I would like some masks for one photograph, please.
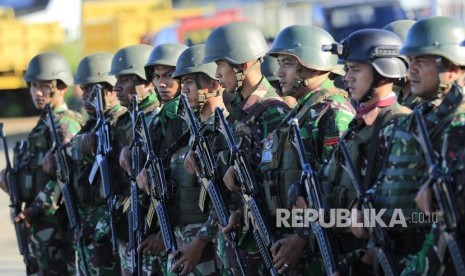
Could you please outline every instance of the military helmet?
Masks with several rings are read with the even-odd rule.
[[[272,82],[273,81],[278,81],[279,79],[278,75],[279,65],[276,58],[272,57],[273,56],[265,55],[263,61],[261,64],[261,71],[268,81]]]
[[[52,52],[43,52],[33,57],[30,61],[26,72],[24,76],[24,81],[28,82],[40,80],[46,81],[55,80],[60,80],[68,86],[73,85],[73,76],[70,68],[64,56],[58,53]]]
[[[407,60],[399,54],[399,50],[402,46],[402,42],[399,36],[389,31],[381,29],[364,29],[354,32],[342,41],[342,51],[339,51],[339,57],[342,62],[369,62],[381,76],[388,78],[402,78],[407,76]]]
[[[283,29],[278,35],[275,40],[272,47],[268,52],[269,55],[276,57],[280,54],[288,54],[296,57],[303,66],[311,69],[323,71],[334,71],[338,68],[337,57],[328,52],[323,52],[321,49],[322,45],[335,43],[334,39],[329,33],[322,29],[314,26],[293,25]]]
[[[182,52],[177,61],[176,65],[176,69],[172,76],[174,78],[178,79],[182,76],[188,74],[199,73],[203,73],[209,76],[210,78],[215,79],[216,65],[214,62],[207,63],[203,63],[203,59],[205,51],[205,44],[198,44],[190,47]]]
[[[116,82],[116,78],[112,75],[110,77],[109,73],[111,68],[112,59],[114,55],[110,53],[102,52],[89,55],[83,58],[80,62],[77,68],[75,76],[75,85],[84,84],[92,84],[105,82],[113,86],[114,86]]]
[[[156,65],[163,65],[175,67],[178,59],[182,52],[188,48],[186,45],[177,43],[165,43],[157,46],[152,50],[148,59],[144,67],[146,77],[149,81],[153,79],[152,75],[151,68]]]
[[[403,41],[405,41],[406,36],[407,32],[412,25],[417,21],[413,20],[410,20],[407,19],[403,20],[397,20],[390,23],[384,26],[382,29],[390,31],[398,35],[402,40]]]
[[[441,56],[447,59],[456,65],[465,66],[465,49],[459,45],[465,40],[465,29],[464,25],[460,20],[449,17],[441,16],[437,16],[435,17],[427,18],[418,21],[411,27],[407,33],[404,45],[401,49],[401,53],[408,56],[429,55]]]
[[[224,60],[232,64],[238,65],[246,63],[246,62],[258,59],[264,56],[268,49],[265,38],[259,28],[251,22],[247,22],[232,22],[218,27],[211,32],[206,41],[204,63],[215,62],[219,60]]]
[[[132,74],[136,75],[145,80],[146,78],[144,68],[151,51],[152,51],[153,47],[143,44],[138,44],[125,47],[119,50],[114,56],[112,60],[111,66],[111,70],[109,74],[117,76],[122,75]]]

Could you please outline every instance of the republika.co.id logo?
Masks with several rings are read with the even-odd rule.
[[[402,209],[393,209],[391,214],[386,221],[386,216],[383,218],[388,209],[364,209],[360,210],[354,209],[349,209],[337,208],[335,209],[330,209],[326,212],[322,209],[318,210],[314,209],[276,209],[276,227],[309,227],[313,223],[317,223],[326,228],[341,227],[371,227],[380,226],[385,228],[390,227],[408,227],[408,224],[417,223],[436,223],[438,220],[438,215],[436,212],[428,215],[422,212],[414,212],[406,216]]]

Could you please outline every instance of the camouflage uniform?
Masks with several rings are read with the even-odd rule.
[[[114,177],[112,178],[116,200],[115,208],[116,226],[116,232],[118,239],[118,254],[120,259],[121,271],[121,275],[132,275],[131,253],[129,249],[128,226],[128,212],[130,204],[129,196],[130,194],[130,178],[121,168],[119,164],[119,156],[122,149],[131,143],[133,136],[133,124],[131,116],[131,108],[128,103],[123,104],[120,99],[121,104],[126,106],[130,110],[120,116],[116,126],[111,128],[112,133],[113,149],[109,160]],[[124,75],[131,75],[134,86],[134,91],[127,92],[126,94],[137,95],[137,104],[139,112],[143,112],[145,116],[146,121],[151,121],[153,114],[157,113],[160,105],[159,100],[153,90],[149,91],[148,95],[140,95],[136,86],[144,85],[145,88],[150,83],[145,74],[144,66],[153,48],[147,45],[132,45],[122,48],[117,52],[112,60],[110,75],[115,75],[117,78]],[[143,259],[143,265],[142,269],[144,275],[151,275],[156,265],[153,256],[146,255]],[[96,236],[102,237],[106,235],[111,231],[108,222],[108,218],[104,218],[96,224]],[[143,194],[140,198],[142,203],[144,198]],[[120,84],[117,82],[115,88]]]
[[[441,152],[441,157],[446,161],[442,166],[443,174],[451,176],[450,181],[455,184],[460,184],[463,177],[463,164],[458,161],[462,159],[463,150],[460,142],[464,136],[464,130],[465,106],[461,101],[463,96],[462,87],[450,91],[438,107],[433,110],[429,110],[426,103],[419,107],[424,111],[424,116],[430,136],[433,147],[436,152]],[[403,275],[419,274],[426,275],[451,275],[454,271],[454,267],[449,256],[444,255],[445,245],[439,241],[440,232],[439,225],[435,223],[429,233],[426,237],[422,236],[425,240],[422,246],[418,244],[411,251],[403,252],[403,256],[414,251],[419,251],[417,255],[412,256],[407,268],[403,271]],[[416,169],[414,176],[406,183],[411,183],[410,201],[403,195],[402,200],[398,203],[403,209],[409,211],[404,215],[408,218],[413,217],[409,214],[418,210],[414,202],[414,198],[424,178],[428,173],[425,159],[421,158],[424,154],[420,144],[416,140],[415,147],[415,163],[410,162],[409,166],[416,163],[419,164]],[[463,220],[463,193],[460,192],[460,186],[451,185],[452,191],[459,206],[458,210]],[[411,130],[417,132],[415,119],[413,119]],[[423,239],[415,239],[409,238],[409,244],[416,240],[421,242]],[[420,227],[414,224],[409,227]],[[423,234],[426,232],[426,228],[422,230]]]
[[[366,62],[372,66],[374,72],[374,76],[370,87],[361,98],[357,104],[357,113],[355,118],[349,125],[349,129],[343,136],[346,145],[362,186],[368,189],[375,183],[378,174],[382,167],[387,148],[386,144],[393,139],[391,129],[400,123],[411,111],[397,103],[397,98],[394,92],[383,94],[384,98],[367,106],[366,102],[372,97],[380,80],[385,79],[393,83],[400,78],[405,78],[407,71],[406,62],[403,57],[398,54],[398,50],[402,44],[400,38],[391,32],[383,30],[361,30],[351,34],[342,41],[342,52],[338,52],[339,58],[345,62],[352,62],[357,63]],[[357,197],[352,180],[342,166],[348,166],[340,148],[336,148],[331,159],[324,168],[322,178],[322,183],[327,191],[328,206],[332,208],[351,208]],[[337,237],[337,251],[341,254],[347,254],[340,263],[339,272],[343,274],[352,269],[353,273],[370,273],[370,266],[365,267],[359,259],[364,253],[365,241],[356,239],[347,228],[337,228],[334,233]],[[371,52],[377,47],[384,47],[394,49],[389,55],[372,55]]]
[[[34,258],[38,260],[39,271],[46,271],[46,273],[54,275],[71,274],[75,272],[75,254],[73,246],[73,231],[70,229],[66,211],[64,206],[57,206],[57,197],[60,193],[58,183],[44,173],[41,166],[44,155],[52,145],[51,142],[51,137],[45,116],[44,110],[41,118],[29,135],[27,141],[27,147],[16,165],[19,172],[19,181],[26,183],[26,188],[19,193],[26,196],[26,206],[37,215],[31,225],[30,232],[30,241],[29,246]],[[69,137],[74,135],[81,129],[81,124],[79,116],[68,109],[66,104],[53,108],[56,126],[60,131],[61,137]]]
[[[18,187],[20,199],[25,205],[31,215],[31,226],[29,230],[28,245],[31,255],[32,272],[37,272],[41,274],[59,275],[75,273],[75,256],[72,242],[74,233],[70,230],[65,208],[58,206],[59,187],[55,181],[56,177],[48,175],[42,168],[45,155],[52,146],[52,141],[46,114],[43,103],[35,102],[36,106],[42,109],[42,114],[37,124],[29,134],[25,145],[19,151],[15,151],[14,164],[17,171]],[[56,93],[61,93],[67,86],[72,85],[73,78],[68,63],[62,55],[52,52],[44,52],[37,55],[30,60],[24,79],[28,84],[31,94],[41,91],[43,97],[50,97],[50,105],[62,102],[62,95]],[[68,141],[81,129],[81,120],[79,115],[69,110],[65,103],[52,107],[58,134],[61,141]],[[51,86],[48,91],[35,87],[40,82],[50,82]]]
[[[114,275],[120,273],[120,266],[119,261],[106,252],[111,252],[112,248],[111,241],[111,233],[108,228],[103,232],[96,228],[97,224],[101,223],[105,220],[109,220],[109,214],[103,193],[103,187],[100,178],[91,185],[89,183],[88,176],[95,161],[95,155],[83,153],[79,141],[80,137],[90,133],[93,133],[96,121],[91,118],[76,137],[72,140],[73,146],[73,151],[72,155],[73,163],[73,171],[74,175],[73,180],[76,193],[84,240],[85,250],[87,265],[92,274],[107,275]],[[126,112],[126,108],[117,105],[106,114],[110,122],[110,126],[114,128],[118,126],[117,121],[120,116]],[[112,176],[112,186],[119,179],[114,175],[119,173],[114,170],[115,166],[111,166],[110,176]],[[83,259],[79,250],[78,252],[79,269],[83,267],[82,263]]]
[[[128,221],[127,212],[130,210],[129,205],[129,187],[130,179],[119,166],[119,153],[123,148],[131,143],[133,132],[133,125],[130,112],[128,110],[120,119],[117,126],[112,129],[115,143],[113,150],[114,154],[113,165],[114,171],[123,176],[117,178],[115,177],[111,180],[118,180],[112,182],[117,182],[115,192],[117,195],[116,211],[117,221],[117,231],[119,247],[119,254],[121,265],[121,271],[122,275],[132,275],[131,260],[131,253],[129,249],[128,238]],[[139,112],[144,112],[146,121],[149,122],[152,120],[153,114],[156,114],[159,106],[158,96],[154,93],[137,104]],[[144,275],[153,275],[153,271],[156,266],[155,261],[153,256],[148,255],[144,257],[143,266]],[[97,227],[108,234],[110,230],[108,223],[101,221]],[[146,197],[141,194],[140,203],[146,202]],[[144,203],[142,207],[144,209],[148,208]]]

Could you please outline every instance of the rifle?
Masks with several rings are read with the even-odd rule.
[[[116,197],[113,191],[113,187],[110,175],[110,170],[108,160],[109,155],[112,150],[111,139],[111,127],[109,121],[104,117],[103,102],[103,92],[102,87],[99,83],[93,86],[93,94],[95,97],[96,107],[96,114],[97,120],[95,128],[97,137],[97,144],[96,159],[88,178],[90,186],[94,183],[95,177],[98,170],[100,173],[100,178],[103,189],[103,195],[107,203],[109,215],[109,221],[111,233],[111,238],[113,253],[114,255],[118,253],[118,246],[117,241],[114,209],[115,211]]]
[[[389,242],[387,234],[381,226],[375,221],[375,226],[369,228],[371,241],[370,242],[371,246],[374,251],[378,261],[386,276],[387,275],[400,275],[399,270],[393,256],[392,251],[388,247]],[[342,137],[339,141],[339,146],[348,165],[341,165],[346,171],[351,179],[356,191],[358,200],[362,205],[362,209],[373,210],[375,209],[372,194],[366,192],[359,179],[357,170],[349,153],[345,140]]]
[[[142,212],[138,203],[139,191],[136,179],[137,175],[140,171],[139,165],[139,161],[141,146],[141,136],[140,131],[137,126],[138,111],[137,96],[133,95],[130,100],[131,110],[131,115],[133,126],[133,137],[130,145],[131,153],[131,176],[130,197],[131,207],[128,213],[129,239],[129,248],[131,255],[132,273],[136,275],[142,275],[143,257],[142,252],[138,252],[137,249],[138,245],[142,242],[143,234]]]
[[[303,141],[301,136],[298,119],[294,118],[290,122],[288,139],[298,152],[300,163],[302,170],[300,184],[305,188],[306,194],[306,201],[310,208],[317,210],[326,210],[322,198],[323,194],[317,177],[310,165],[307,158]],[[312,230],[315,234],[320,250],[327,275],[333,275],[338,269],[338,264],[337,255],[334,249],[334,239],[328,228],[324,228],[317,222],[312,220],[310,223]]]
[[[260,200],[259,195],[259,191],[254,176],[244,152],[239,148],[235,142],[228,124],[223,114],[223,110],[218,107],[215,110],[215,129],[223,134],[228,144],[231,154],[231,161],[235,169],[237,178],[241,186],[242,196],[248,207],[254,223],[253,235],[255,240],[256,241],[265,264],[271,275],[278,275],[278,273],[274,267],[271,255],[270,248],[278,241],[274,234],[270,225],[270,221]]]
[[[426,155],[426,161],[428,168],[428,178],[426,183],[432,188],[438,207],[439,228],[444,239],[455,267],[457,273],[460,274],[465,271],[465,251],[463,243],[459,239],[464,237],[465,233],[460,218],[459,210],[451,189],[451,184],[449,178],[442,173],[440,165],[442,161],[439,155],[434,152],[423,117],[419,109],[414,109],[414,115],[418,125],[421,144],[423,150]]]
[[[192,111],[189,106],[185,96],[181,96],[178,108],[178,117],[182,118],[189,126],[190,131],[193,138],[192,150],[195,152],[196,158],[200,165],[200,172],[199,181],[206,190],[213,204],[221,225],[224,227],[228,224],[230,214],[229,210],[226,206],[224,198],[219,187],[219,179],[216,161],[214,157],[208,140],[200,134],[198,126]],[[236,231],[234,230],[229,233],[229,239],[231,242],[242,275],[246,275],[245,268],[239,250],[236,238]]]
[[[143,112],[139,112],[137,120],[137,126],[142,128],[142,139],[147,157],[144,168],[148,170],[148,180],[150,188],[150,201],[156,211],[166,251],[169,254],[176,252],[178,249],[172,222],[168,208],[169,195],[162,161],[158,156],[156,156],[153,149],[147,124],[145,120],[145,116]],[[175,258],[170,260],[176,262],[178,256],[174,256]]]
[[[19,196],[18,186],[16,175],[16,171],[11,165],[9,157],[7,141],[5,136],[3,127],[3,123],[0,123],[0,137],[3,143],[6,163],[5,173],[10,197],[10,217],[12,221],[21,213],[22,209],[22,203]],[[25,222],[22,220],[14,224],[14,227],[19,250],[20,253],[23,257],[23,261],[26,266],[26,271],[28,275],[32,273],[29,261],[29,252],[27,240],[28,234],[26,229]],[[19,142],[15,145],[19,148]]]
[[[84,252],[83,238],[82,235],[80,219],[73,190],[70,186],[70,181],[69,174],[70,176],[69,162],[67,157],[65,148],[60,141],[51,108],[48,103],[45,107],[48,117],[48,123],[53,142],[51,150],[54,157],[57,176],[57,179],[65,205],[70,225],[71,228],[75,231],[78,247],[82,256],[82,260],[84,265],[84,272],[86,275],[90,275],[86,258]]]

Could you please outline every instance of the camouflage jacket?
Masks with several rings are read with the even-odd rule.
[[[389,150],[385,162],[384,169],[380,172],[379,181],[376,187],[376,194],[375,203],[377,208],[402,208],[408,224],[412,218],[412,213],[418,211],[415,201],[415,197],[422,182],[428,174],[425,156],[423,151],[416,121],[412,113],[411,115],[397,127],[393,129],[392,142],[385,145]],[[455,87],[441,100],[427,103],[425,102],[418,106],[422,113],[427,127],[432,145],[435,151],[442,154],[445,160],[449,160],[453,163],[455,159],[455,153],[460,152],[461,142],[459,142],[463,135],[463,122],[464,110],[461,104],[463,98],[463,94],[462,90]],[[443,167],[444,174],[449,171],[448,164]],[[387,211],[386,218],[391,214]]]
[[[72,137],[80,131],[83,123],[80,114],[74,112],[68,109],[67,105],[64,104],[57,107],[53,108],[53,112],[58,133],[62,141],[70,141]],[[56,177],[50,177],[49,180],[43,188],[39,191],[30,207],[33,212],[46,214],[47,215],[53,215],[60,206],[56,204],[59,193],[59,184],[55,181]],[[40,148],[46,151],[31,153],[33,154],[38,154],[43,157],[43,156],[51,147],[52,140],[46,120],[48,120],[44,114],[40,120],[37,126],[33,129],[28,138],[32,151],[34,151],[34,147],[39,148],[33,143],[41,143]],[[38,138],[33,138],[36,134],[45,135]],[[41,172],[42,161],[41,159],[38,164]]]

